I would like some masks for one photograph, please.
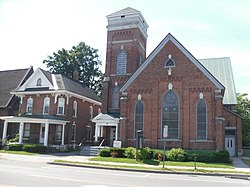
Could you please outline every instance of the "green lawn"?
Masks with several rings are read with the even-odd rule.
[[[34,155],[38,153],[33,153],[22,151],[10,151],[4,150],[0,150],[0,153],[6,153],[13,154],[26,155]]]
[[[89,159],[92,161],[100,161],[109,162],[126,163],[137,164],[154,165],[161,165],[164,163],[157,160],[153,160],[137,161],[135,159],[121,158],[103,157],[98,157],[100,156]],[[196,165],[198,167],[216,168],[225,168],[232,169],[234,168],[232,164],[226,163],[209,163],[197,162]],[[176,162],[166,161],[165,164],[166,168],[168,166],[179,166],[194,167],[194,162]]]

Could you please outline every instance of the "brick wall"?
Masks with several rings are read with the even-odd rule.
[[[215,110],[216,103],[214,98],[215,88],[214,84],[173,44],[170,40],[151,62],[129,87],[128,92],[127,108],[125,112],[120,115],[127,116],[128,120],[126,122],[126,141],[128,145],[134,145],[134,107],[137,100],[138,94],[142,94],[142,100],[144,104],[144,132],[145,142],[151,147],[163,147],[163,142],[161,138],[161,115],[162,101],[168,90],[169,82],[173,85],[173,91],[179,98],[179,141],[168,141],[167,146],[170,147],[182,147],[186,149],[193,149],[197,148],[206,149],[215,149],[216,143],[215,144],[216,139],[215,130],[216,132],[215,119],[216,115]],[[208,135],[207,142],[199,142],[195,143],[196,135],[196,107],[199,100],[199,93],[203,93],[205,101],[207,105],[208,115],[207,122],[208,120]],[[167,68],[164,67],[170,53],[171,54],[176,66],[172,70],[172,75],[168,77]]]

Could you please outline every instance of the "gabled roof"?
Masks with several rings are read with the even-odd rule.
[[[60,88],[59,86],[59,89],[64,89],[84,96],[95,100],[97,101],[101,101],[101,99],[88,87],[84,84],[71,78],[67,77],[63,75],[60,76],[60,77],[62,81],[60,81],[64,84],[61,84],[65,87]],[[56,74],[55,76],[57,76]]]
[[[147,58],[145,61],[130,78],[123,86],[120,90],[122,92],[126,91],[126,90],[129,86],[140,74],[147,66],[152,60],[162,49],[169,41],[173,42],[180,51],[187,56],[192,63],[205,74],[210,81],[219,89],[225,89],[223,85],[204,67],[186,48],[177,40],[169,33],[161,42],[153,51]]]
[[[226,89],[225,90],[223,101],[223,104],[237,104],[237,100],[236,93],[235,85],[234,81],[232,68],[230,58],[228,57],[225,57],[221,58],[215,58],[203,59],[199,59],[200,62],[224,85]]]
[[[0,107],[7,107],[13,97],[10,93],[13,89],[17,87],[22,85],[26,80],[31,73],[33,73],[33,68],[32,66],[29,68],[24,69],[8,70],[4,71],[0,71]]]
[[[16,88],[12,93],[15,94],[19,93],[32,92],[43,92],[41,91],[48,92],[54,91],[61,92],[59,91],[66,92],[70,92],[82,97],[86,98],[86,100],[93,101],[96,103],[101,104],[101,99],[88,87],[82,83],[66,76],[61,74],[54,74],[39,68],[38,68],[32,76],[27,80],[25,84],[20,87]],[[36,82],[38,78],[42,78],[42,85],[40,86],[36,85]]]
[[[97,123],[110,124],[114,123],[115,124],[119,122],[119,118],[116,118],[108,114],[101,113],[99,114],[91,120],[93,121],[91,122]]]

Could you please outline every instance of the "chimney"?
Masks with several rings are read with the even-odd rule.
[[[75,69],[73,73],[73,79],[78,81],[79,79],[79,73],[77,69]]]

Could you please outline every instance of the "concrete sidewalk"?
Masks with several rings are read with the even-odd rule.
[[[85,166],[86,168],[86,164],[89,163],[103,164],[113,166],[140,166],[149,168],[156,169],[162,168],[162,165],[158,166],[141,164],[133,164],[123,163],[105,162],[95,161],[91,161],[88,159],[93,157],[85,156],[80,156],[76,154],[68,153],[47,154],[37,155],[20,155],[14,154],[0,153],[0,159],[13,160],[17,160],[27,162],[27,161],[32,162],[38,162],[51,163],[56,160],[70,161],[73,162],[81,162],[86,163]],[[249,172],[250,174],[250,168],[242,161],[240,157],[232,157],[234,167],[236,168],[232,169],[222,168],[207,168],[197,167],[197,169],[211,170],[215,171],[222,171],[243,172]],[[174,169],[194,169],[194,167],[173,166],[171,166],[165,165],[165,168]],[[250,159],[250,158],[243,157],[245,158],[243,159]]]

